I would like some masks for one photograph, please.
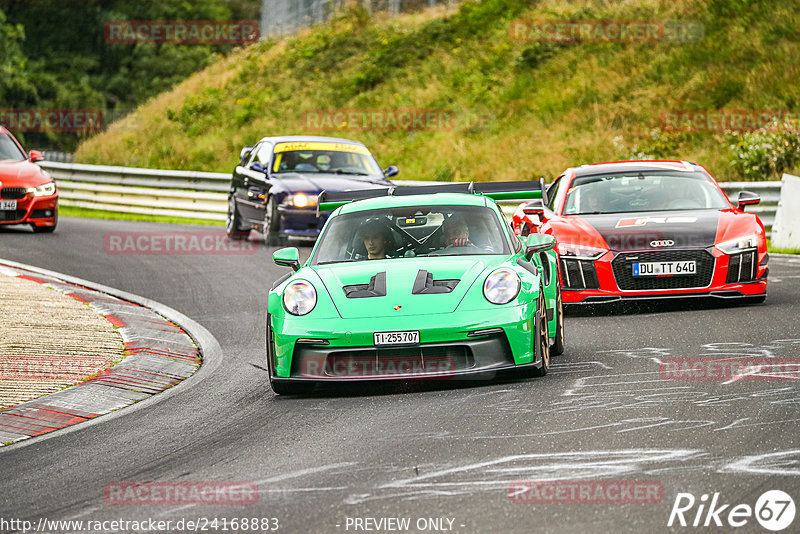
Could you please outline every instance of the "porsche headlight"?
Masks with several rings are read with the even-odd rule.
[[[558,245],[558,251],[560,256],[594,260],[598,258],[607,252],[607,250],[602,248],[597,247],[560,242]]]
[[[715,247],[725,254],[735,254],[747,250],[751,250],[758,247],[758,241],[756,233],[746,236],[730,240],[717,244]]]
[[[284,291],[283,296],[283,303],[286,311],[294,315],[300,316],[305,315],[312,311],[316,304],[317,300],[317,295],[315,289],[310,283],[303,280],[298,280],[289,284]]]
[[[483,292],[485,297],[489,302],[499,305],[508,303],[512,300],[519,294],[521,283],[519,276],[513,271],[507,268],[501,268],[491,273],[486,279],[483,286]]]
[[[50,196],[56,193],[56,187],[55,182],[51,182],[32,188],[28,188],[28,192],[33,194],[38,197],[41,196]]]

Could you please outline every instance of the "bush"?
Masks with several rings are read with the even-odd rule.
[[[753,181],[772,179],[778,179],[785,172],[800,164],[800,133],[785,126],[782,130],[774,131],[778,128],[730,135],[731,164],[744,180]]]

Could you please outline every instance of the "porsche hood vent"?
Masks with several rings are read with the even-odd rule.
[[[438,294],[451,293],[461,280],[457,279],[446,279],[434,280],[433,275],[425,270],[419,270],[416,277],[412,290],[412,294],[416,295],[427,294]],[[387,295],[386,288],[386,272],[379,272],[371,277],[369,283],[365,284],[355,284],[342,286],[346,296],[348,299],[378,297],[383,297]]]
[[[343,289],[347,298],[359,298],[382,297],[386,296],[386,272],[381,272],[372,276],[368,284],[356,284],[343,286]]]
[[[451,293],[461,280],[458,279],[446,279],[434,280],[432,274],[425,270],[419,270],[411,293],[416,295],[423,294],[432,294]]]

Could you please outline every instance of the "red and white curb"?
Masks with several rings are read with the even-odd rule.
[[[201,366],[201,350],[189,334],[174,322],[150,308],[100,290],[87,287],[91,283],[2,260],[0,267],[7,272],[45,285],[86,303],[116,326],[124,342],[126,356],[121,362],[80,384],[0,411],[0,444],[6,445],[89,420],[149,398],[175,386],[196,372]],[[214,339],[205,329],[188,320],[196,328],[202,329],[201,337]],[[220,349],[214,340],[214,352]]]

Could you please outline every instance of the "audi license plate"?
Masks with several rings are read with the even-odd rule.
[[[17,201],[15,200],[0,200],[0,210],[16,210],[17,208]]]
[[[398,345],[419,344],[420,336],[419,331],[400,331],[396,332],[378,332],[374,333],[374,345]]]
[[[646,276],[661,276],[684,275],[692,275],[696,274],[696,261],[669,261],[665,262],[639,262],[633,263],[633,277]]]

